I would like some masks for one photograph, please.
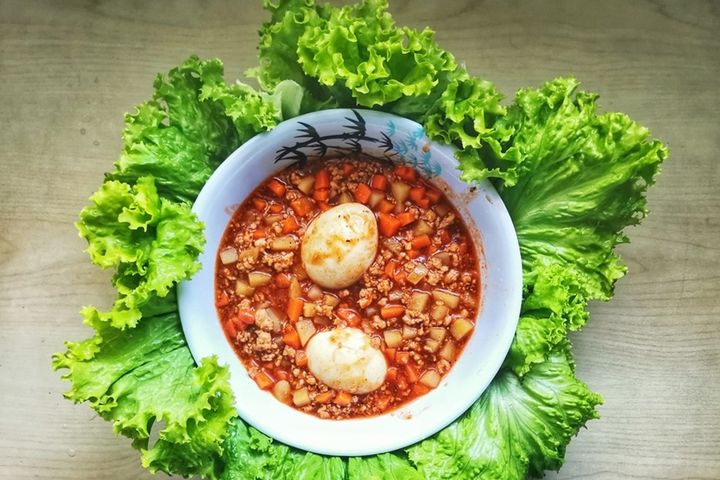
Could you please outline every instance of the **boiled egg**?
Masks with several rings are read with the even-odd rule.
[[[306,230],[301,242],[301,258],[305,271],[314,282],[323,287],[337,289],[344,288],[351,285],[361,278],[374,259],[377,251],[378,243],[378,229],[375,216],[371,210],[359,203],[346,203],[334,207],[317,216]]]
[[[312,337],[306,347],[306,352],[309,370],[319,380],[332,388],[354,394],[364,394],[375,390],[383,384],[387,371],[387,366],[384,355],[371,344],[370,337],[360,330],[355,328],[336,328],[331,330],[321,332]]]

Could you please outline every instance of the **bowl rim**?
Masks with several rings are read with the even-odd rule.
[[[310,435],[301,436],[276,419],[277,415],[262,416],[263,410],[278,413],[270,403],[254,410],[245,404],[245,400],[254,398],[255,393],[273,394],[260,390],[250,378],[256,392],[240,389],[241,384],[248,385],[245,378],[236,378],[243,373],[249,379],[244,367],[222,332],[214,303],[214,293],[208,301],[212,304],[213,319],[202,318],[195,312],[198,301],[193,283],[198,281],[201,272],[209,268],[214,292],[215,265],[217,249],[206,234],[206,250],[200,255],[201,269],[192,278],[181,283],[178,288],[178,304],[182,327],[195,362],[215,354],[221,363],[229,366],[231,373],[230,385],[235,395],[235,407],[241,418],[247,423],[280,442],[305,450],[326,455],[354,456],[369,455],[397,450],[422,440],[444,428],[468,410],[484,392],[501,367],[513,340],[519,318],[522,293],[522,268],[517,237],[510,217],[499,195],[489,181],[473,185],[492,206],[511,254],[505,260],[507,268],[505,272],[508,295],[505,299],[504,320],[501,331],[497,333],[497,346],[492,368],[487,368],[482,379],[472,389],[476,394],[456,404],[454,409],[422,428],[401,428],[403,423],[396,420],[402,417],[405,422],[424,414],[424,410],[414,411],[406,418],[405,406],[411,405],[435,393],[439,388],[389,413],[367,418],[340,420],[325,420],[284,405],[273,398],[273,402],[290,410],[307,421],[296,420],[300,426],[312,425]],[[274,137],[285,138],[287,131],[295,131],[300,121],[309,124],[337,123],[339,119],[358,112],[373,122],[391,120],[415,131],[424,130],[420,124],[406,118],[379,111],[358,109],[329,109],[302,115],[282,122],[269,132],[258,134],[231,153],[215,171],[204,185],[192,208],[201,221],[206,222],[209,209],[224,208],[231,218],[233,212],[227,212],[227,204],[218,208],[219,193],[231,185],[227,180],[236,172],[246,167],[253,158],[253,151],[266,149],[262,145],[271,145]],[[356,439],[374,421],[378,426],[387,423],[386,427],[371,428],[377,433],[392,429],[396,435],[373,435],[373,440],[350,444],[323,440],[315,427],[323,430],[329,423],[336,427],[329,427],[335,438],[340,424]],[[428,140],[431,150],[439,154],[443,160],[457,167],[454,147]],[[226,349],[221,345],[209,346],[206,329],[208,320],[221,333]],[[484,255],[485,239],[474,238],[484,281],[487,270],[486,259]],[[457,383],[452,374],[466,356],[469,343],[443,380],[445,387],[452,380]],[[472,225],[468,212],[462,210],[456,201],[451,200],[468,227]],[[477,320],[484,314],[486,284],[483,280],[480,307]],[[290,165],[278,165],[265,178]],[[250,186],[242,201],[258,186],[257,182]],[[226,221],[219,231],[224,232],[227,225]]]

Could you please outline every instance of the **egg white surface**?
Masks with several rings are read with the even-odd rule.
[[[383,384],[387,371],[387,365],[384,355],[371,344],[370,337],[360,330],[355,328],[336,328],[331,330],[318,333],[310,339],[306,347],[309,371],[319,380],[334,389],[345,391],[354,394],[364,394],[375,390]]]
[[[323,287],[335,289],[345,288],[359,280],[375,258],[378,245],[378,228],[374,213],[364,205],[357,203],[346,203],[334,207],[316,217],[303,235],[301,247],[301,258],[303,266],[309,276],[314,282]]]

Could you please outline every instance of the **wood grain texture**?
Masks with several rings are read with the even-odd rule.
[[[573,337],[580,377],[605,397],[601,420],[591,422],[569,446],[565,468],[547,478],[578,479],[720,479],[720,161],[720,2],[471,1],[447,0],[428,2],[394,1],[391,8],[399,24],[434,27],[441,45],[454,53],[473,73],[492,80],[509,96],[521,86],[535,86],[558,75],[575,74],[587,89],[599,92],[604,109],[626,111],[669,145],[672,154],[648,199],[652,215],[629,235],[633,242],[620,248],[631,272],[617,284],[616,296],[610,303],[592,304],[590,325]],[[123,113],[150,96],[154,73],[168,70],[192,53],[223,58],[230,79],[256,63],[256,32],[265,17],[257,2],[208,1],[42,1],[0,0],[0,357],[0,478],[145,479],[137,454],[86,406],[75,406],[61,398],[67,387],[50,368],[50,354],[63,348],[62,341],[88,336],[77,313],[82,304],[108,305],[112,298],[108,275],[89,264],[72,222],[119,152]]]

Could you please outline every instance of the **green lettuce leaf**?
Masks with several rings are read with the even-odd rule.
[[[246,425],[238,417],[233,423],[224,445],[224,458],[226,466],[222,476],[222,480],[313,480],[317,479],[336,480],[342,480],[346,478],[346,464],[340,457],[328,457],[298,450],[276,442],[253,428]]]
[[[176,282],[190,277],[200,268],[197,258],[204,245],[203,227],[186,204],[173,202],[159,197],[153,177],[140,177],[134,187],[118,181],[106,181],[91,198],[92,204],[82,210],[77,227],[81,236],[88,241],[88,252],[93,262],[104,268],[117,267],[113,281],[119,295],[110,311],[100,315],[103,320],[108,321],[116,328],[133,327],[141,317],[141,307],[155,295],[162,297],[167,295]]]
[[[62,377],[72,383],[72,389],[64,395],[75,402],[87,402],[104,418],[113,423],[115,431],[133,439],[133,445],[141,451],[143,465],[151,471],[161,471],[215,478],[222,469],[222,444],[229,421],[235,414],[227,369],[219,367],[215,358],[207,358],[196,368],[182,333],[177,312],[166,313],[146,318],[135,328],[128,330],[118,330],[99,318],[96,310],[89,308],[84,311],[87,323],[97,330],[95,336],[83,342],[68,345],[67,352],[53,356],[53,368],[69,370]],[[157,310],[173,308],[168,302],[158,301],[152,306]],[[150,438],[153,427],[157,432],[157,440],[151,445]]]
[[[389,453],[365,457],[352,457],[348,459],[348,476],[349,480],[424,480],[424,478],[410,463],[405,457],[397,454]]]
[[[123,135],[124,148],[114,171],[107,174],[108,178],[133,183],[140,177],[151,175],[155,178],[162,197],[179,201],[193,201],[212,172],[241,142],[237,129],[221,102],[211,98],[202,98],[204,89],[209,81],[217,89],[222,81],[223,67],[219,59],[203,61],[193,56],[178,67],[170,71],[167,77],[157,75],[153,99],[138,106],[136,113],[126,115],[126,128]],[[248,98],[248,120],[237,120],[242,126],[245,121],[258,128],[254,133],[264,130],[271,106],[267,106],[255,96],[243,93]],[[242,130],[243,139],[249,138],[246,130]],[[259,120],[250,120],[252,115],[258,116]]]
[[[433,437],[407,449],[410,459],[424,476],[435,480],[450,479],[475,479],[520,480],[529,475],[537,476],[547,469],[558,469],[562,464],[566,446],[570,440],[589,419],[597,418],[598,414],[595,408],[603,400],[575,377],[568,353],[560,346],[544,362],[537,364],[521,379],[509,370],[501,371],[481,397],[463,417]]]

